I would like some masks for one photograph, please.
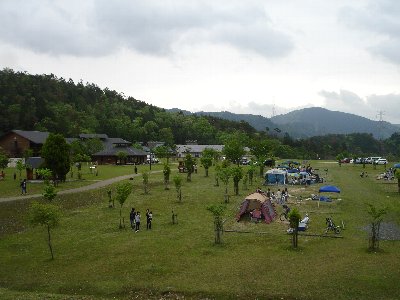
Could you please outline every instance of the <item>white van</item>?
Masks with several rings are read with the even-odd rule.
[[[371,164],[377,160],[381,158],[382,157],[367,157],[365,161],[366,163]]]

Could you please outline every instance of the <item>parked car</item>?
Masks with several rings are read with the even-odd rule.
[[[350,163],[358,164],[362,164],[363,163],[365,159],[363,158],[354,158],[356,159],[352,159],[351,158]]]
[[[375,164],[381,165],[385,165],[388,164],[388,163],[387,159],[383,158],[378,158],[380,159],[375,160]]]
[[[366,163],[371,164],[377,160],[381,158],[382,157],[367,157],[365,161]]]
[[[351,159],[349,158],[345,158],[339,161],[342,163],[350,163]]]
[[[241,165],[250,165],[251,163],[251,161],[246,158],[242,158],[240,162]]]

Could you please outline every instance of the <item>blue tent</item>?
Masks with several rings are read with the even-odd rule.
[[[325,192],[340,193],[340,189],[338,187],[334,186],[324,186],[320,187],[319,192],[322,193],[320,192]]]
[[[394,168],[400,168],[400,163],[396,163],[395,165],[394,163]]]
[[[264,185],[273,184],[286,184],[286,180],[287,172],[281,169],[270,169],[272,170],[268,170],[265,175],[265,181]]]

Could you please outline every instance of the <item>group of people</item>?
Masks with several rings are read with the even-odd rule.
[[[398,169],[393,168],[389,168],[389,169],[384,172],[384,173],[377,175],[376,179],[393,180],[395,178],[396,170]]]
[[[282,191],[278,187],[278,189],[276,192],[276,193],[270,190],[270,188],[267,189],[266,196],[274,203],[280,204],[284,204],[286,203],[289,196],[288,189],[285,187]]]
[[[141,216],[140,211],[136,211],[135,208],[132,208],[130,214],[130,219],[131,227],[133,231],[138,232],[140,229],[141,220]],[[153,214],[148,208],[146,211],[146,228],[147,230],[151,230],[152,226],[152,222]]]
[[[262,191],[259,187],[256,190],[256,192],[263,194],[267,197],[274,203],[280,204],[284,204],[286,203],[289,196],[288,190],[286,187],[281,191],[282,190],[278,188],[277,192],[276,193],[270,190],[270,188],[268,188],[266,192]]]

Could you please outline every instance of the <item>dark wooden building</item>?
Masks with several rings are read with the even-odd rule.
[[[0,137],[0,146],[6,153],[10,157],[15,158],[19,158],[23,157],[26,150],[32,150],[32,156],[40,156],[41,149],[49,134],[48,132],[15,130],[13,130]]]

